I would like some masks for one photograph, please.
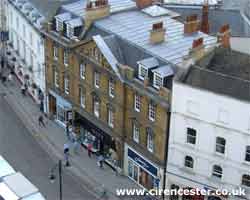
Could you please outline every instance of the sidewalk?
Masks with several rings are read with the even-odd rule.
[[[7,88],[0,84],[0,93],[6,93],[6,100],[16,113],[31,133],[36,139],[41,146],[45,149],[54,160],[63,159],[63,146],[67,141],[65,133],[63,128],[62,128],[53,121],[45,119],[46,123],[46,128],[39,127],[38,120],[38,116],[41,114],[39,110],[39,106],[28,96],[22,96],[19,83],[15,76],[15,81],[11,85],[7,82]],[[120,175],[116,176],[116,173],[108,166],[104,164],[104,169],[100,169],[97,165],[97,159],[94,154],[90,159],[87,154],[87,150],[81,148],[78,156],[71,151],[70,161],[71,167],[65,169],[65,173],[69,173],[79,180],[79,184],[84,188],[90,191],[99,199],[101,192],[104,188],[107,192],[108,199],[116,200],[117,199],[134,199],[131,197],[120,197],[116,196],[115,191],[118,188],[131,188],[135,189],[140,187],[134,183],[126,177]],[[141,198],[136,197],[137,200]]]

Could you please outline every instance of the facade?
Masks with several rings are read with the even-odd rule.
[[[196,66],[192,66],[187,73],[178,75],[173,83],[172,110],[169,144],[169,153],[167,171],[167,182],[168,188],[196,188],[209,190],[213,191],[217,189],[225,189],[229,191],[236,190],[234,196],[201,197],[203,196],[193,197],[189,199],[249,199],[249,158],[248,154],[250,138],[249,133],[249,77],[246,75],[249,70],[249,56],[244,54],[227,49],[217,48],[215,52],[209,55]],[[237,196],[237,192],[240,188],[245,189],[247,196]],[[182,199],[176,196],[172,199]]]
[[[204,53],[218,43],[216,38],[198,31],[199,22],[196,16],[189,17],[184,24],[176,20],[177,14],[157,5],[151,5],[153,1],[126,1],[116,0],[89,2],[82,0],[67,5],[63,5],[44,32],[46,43],[46,84],[50,115],[64,127],[69,123],[81,139],[83,145],[87,147],[91,144],[93,153],[100,153],[104,155],[108,164],[113,168],[117,168],[142,187],[147,189],[164,187],[165,179],[167,144],[169,124],[169,110],[172,78],[177,70],[185,68],[183,64],[188,56],[194,60],[203,56]]]

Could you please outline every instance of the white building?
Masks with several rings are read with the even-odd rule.
[[[213,56],[212,54],[203,59],[198,66],[192,66],[187,73],[177,76],[173,84],[172,109],[167,170],[167,180],[166,184],[168,188],[196,188],[209,190],[226,189],[230,191],[233,189],[238,190],[239,188],[246,189],[247,196],[243,197],[231,196],[207,197],[194,197],[186,199],[219,199],[250,199],[250,93],[250,78],[249,74],[250,70],[250,63],[249,56],[241,53],[218,48]],[[174,199],[184,199],[186,198],[173,198]]]
[[[45,91],[45,62],[44,41],[43,37],[41,33],[42,25],[50,19],[56,12],[62,3],[67,3],[73,1],[67,0],[62,2],[54,1],[56,2],[45,0],[41,1],[33,0],[7,0],[7,7],[6,11],[7,19],[7,28],[9,32],[10,39],[9,42],[7,56],[8,54],[9,64],[14,67],[16,73],[21,82],[25,82],[29,87],[29,91],[35,101],[39,102],[39,88],[44,95]]]

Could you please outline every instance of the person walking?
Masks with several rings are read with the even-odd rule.
[[[69,154],[70,151],[68,143],[65,143],[64,146],[64,153],[65,165],[66,167],[70,166],[69,159],[70,152]]]
[[[67,138],[70,142],[70,133],[69,126],[69,122],[67,120],[66,124],[66,128],[65,129]]]
[[[8,75],[8,82],[12,82],[13,78],[13,76],[10,72]]]
[[[44,122],[43,116],[41,114],[38,119],[39,124],[40,128],[41,126],[46,127],[45,123]]]
[[[24,83],[21,87],[21,91],[24,97],[26,94],[26,89]]]
[[[92,143],[88,143],[87,148],[88,153],[88,157],[91,158],[92,150]]]

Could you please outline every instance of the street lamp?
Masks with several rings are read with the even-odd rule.
[[[60,159],[57,164],[51,169],[50,173],[49,178],[52,183],[55,181],[56,177],[55,173],[54,172],[58,167],[59,181],[59,200],[62,200],[62,162]]]

